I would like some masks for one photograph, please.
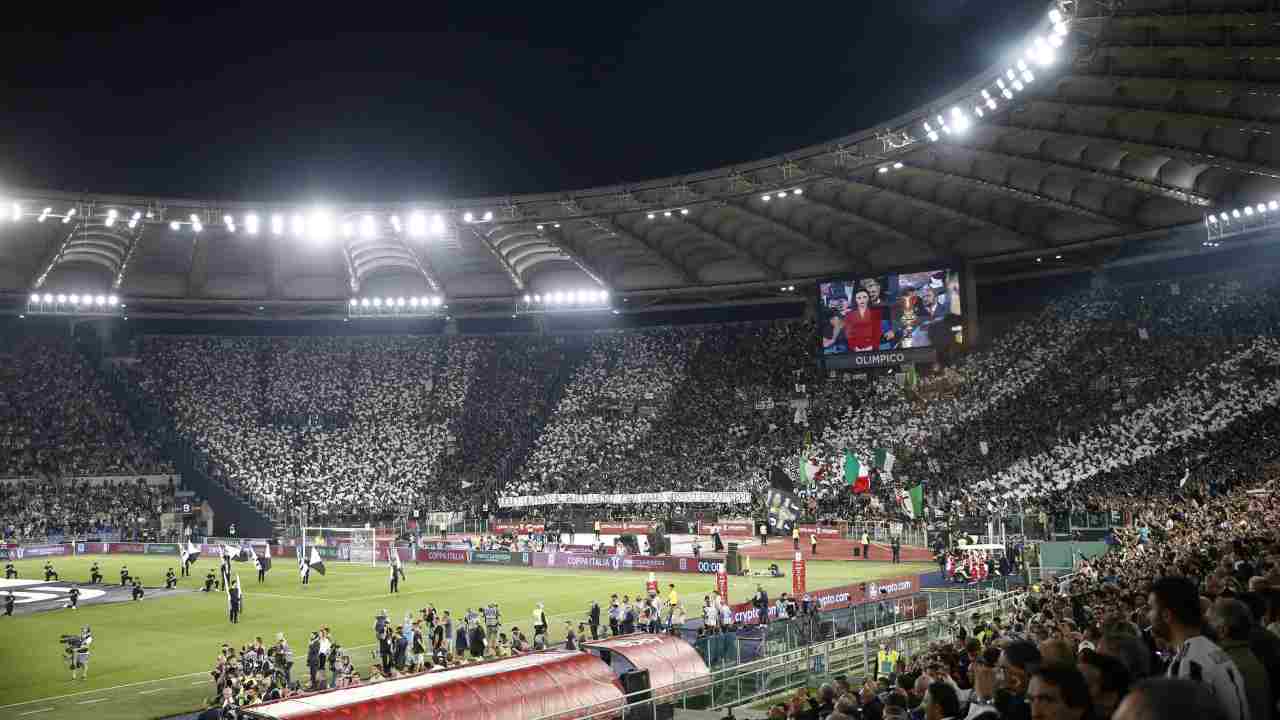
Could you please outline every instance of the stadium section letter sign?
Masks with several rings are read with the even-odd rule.
[[[950,268],[915,272],[835,279],[818,283],[819,359],[828,368],[864,368],[934,361],[936,350],[963,342],[960,274]]]

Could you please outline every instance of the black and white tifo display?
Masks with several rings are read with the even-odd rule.
[[[819,357],[824,366],[833,369],[872,367],[934,361],[938,349],[963,342],[963,310],[959,271],[946,269],[832,279],[818,283],[818,303],[817,314],[820,343]]]

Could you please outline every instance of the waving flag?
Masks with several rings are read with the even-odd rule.
[[[195,561],[199,559],[200,552],[200,548],[189,541],[185,545],[180,547],[180,554],[182,563],[187,564]]]
[[[846,449],[844,461],[845,480],[850,486],[853,493],[858,494],[868,493],[871,489],[871,480],[868,469],[862,465],[856,456],[850,451]]]
[[[325,575],[325,568],[323,560],[317,549],[313,546],[310,550],[310,554],[307,563],[312,569],[321,575]]]

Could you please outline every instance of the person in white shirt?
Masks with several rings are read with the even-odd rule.
[[[718,625],[719,614],[716,608],[711,602],[710,597],[704,596],[703,616],[704,624],[708,633],[713,633],[717,631]]]
[[[1217,645],[1202,634],[1203,619],[1197,585],[1193,581],[1182,577],[1162,577],[1151,586],[1148,601],[1148,617],[1153,635],[1177,652],[1166,673],[1168,677],[1189,679],[1206,686],[1218,702],[1227,720],[1252,720],[1243,676],[1229,656]]]

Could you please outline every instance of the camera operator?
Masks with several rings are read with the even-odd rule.
[[[61,641],[64,645],[64,652],[67,657],[72,675],[72,679],[86,679],[90,655],[90,647],[93,641],[90,627],[85,625],[79,635],[63,635]],[[77,678],[77,671],[80,671],[80,677]]]
[[[72,585],[68,592],[69,592],[69,597],[67,605],[64,607],[71,609],[78,609],[78,599],[81,593],[79,589],[76,585]]]
[[[90,571],[91,574],[90,579],[90,584],[99,584],[103,582],[103,577],[100,571],[98,562],[95,560],[92,565]]]
[[[11,591],[6,594],[4,616],[12,616],[15,603],[15,597]]]
[[[126,565],[122,565],[120,571],[120,584],[123,588],[127,583],[132,583],[136,585],[136,579],[132,578]]]
[[[51,561],[47,561],[44,566],[44,580],[47,582],[60,580],[60,579]]]
[[[144,595],[144,591],[141,582],[140,578],[130,578],[133,584],[132,585],[131,596],[132,600],[137,601],[141,599]]]
[[[273,661],[275,673],[283,678],[285,685],[292,683],[291,674],[293,663],[293,652],[285,639],[283,633],[277,633],[277,643],[270,649],[269,654]]]
[[[12,563],[6,563],[5,570],[5,579],[17,579],[18,575],[17,571],[15,567]]]

